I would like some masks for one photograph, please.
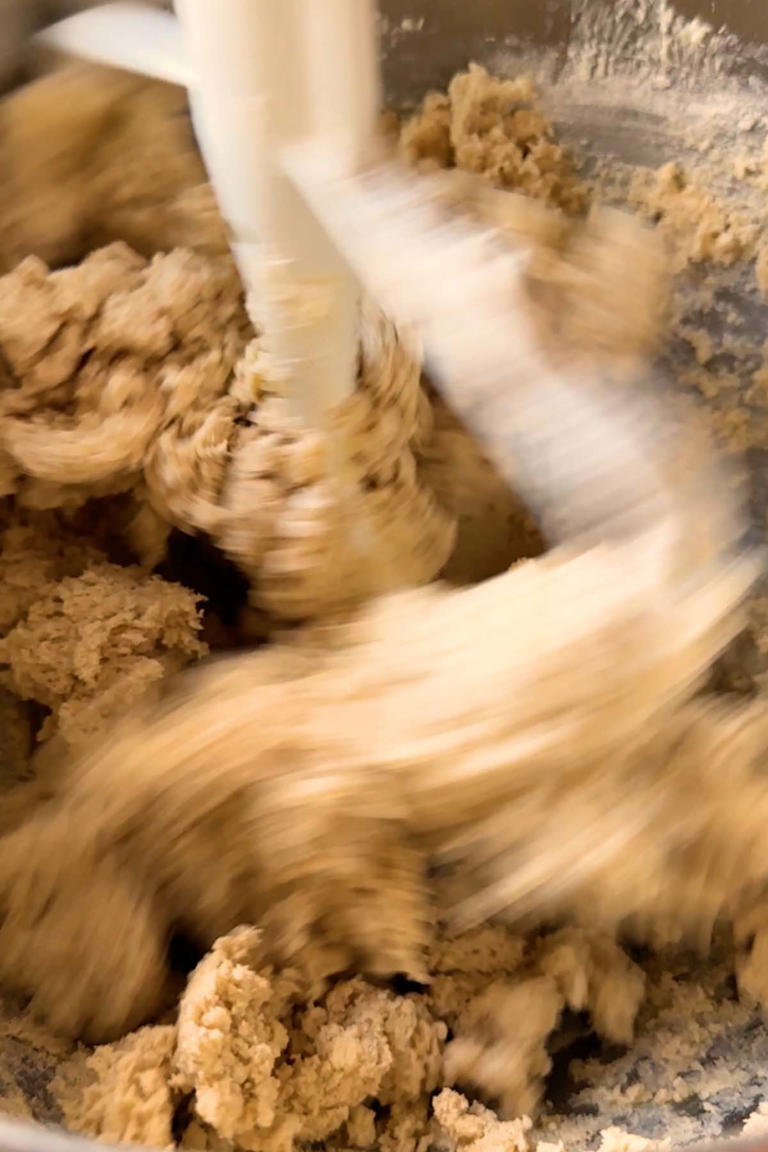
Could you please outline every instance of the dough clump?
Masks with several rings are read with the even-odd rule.
[[[635,179],[630,194],[635,206],[656,222],[672,256],[674,271],[682,271],[688,264],[699,265],[707,261],[726,267],[754,256],[760,230],[738,212],[731,211],[688,175],[680,164],[670,163],[651,173],[640,173]]]
[[[481,175],[495,187],[519,191],[568,211],[580,210],[585,202],[585,188],[575,175],[565,150],[556,142],[551,124],[537,106],[535,85],[530,77],[504,80],[493,77],[480,65],[472,64],[467,72],[458,73],[451,81],[446,92],[431,92],[425,97],[421,110],[404,125],[400,138],[401,151],[410,162],[421,168],[454,168]]]
[[[192,974],[180,1002],[177,1024],[145,1027],[121,1040],[60,1064],[55,1087],[70,1128],[108,1140],[169,1146],[171,1132],[183,1125],[182,1148],[241,1147],[287,1152],[311,1142],[335,1148],[423,1149],[432,1138],[442,1146],[483,1150],[507,1147],[529,1152],[531,1120],[517,1118],[526,1103],[535,1107],[549,1063],[545,1044],[566,1004],[588,1008],[591,966],[606,946],[574,932],[540,939],[534,947],[508,930],[485,928],[458,938],[443,938],[434,951],[436,989],[397,993],[359,978],[339,980],[319,999],[313,998],[301,968],[274,969],[267,961],[262,933],[245,927],[218,941]],[[461,1083],[494,1097],[500,1073],[509,1060],[511,1073],[502,1109],[507,1121],[442,1084]],[[496,1037],[479,1065],[466,1076],[454,1052],[480,1042],[475,1030],[490,1027]],[[633,1015],[642,991],[641,974],[624,959],[632,1008]],[[609,1026],[606,1038],[620,1038]]]

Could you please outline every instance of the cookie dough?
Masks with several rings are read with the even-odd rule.
[[[610,1045],[630,1045],[649,990],[626,941],[660,949],[682,939],[707,947],[715,922],[732,924],[744,997],[763,997],[765,948],[762,765],[768,730],[764,704],[687,700],[721,643],[670,603],[649,610],[643,595],[649,557],[604,549],[566,564],[561,556],[508,568],[545,547],[530,520],[423,378],[419,353],[371,307],[362,314],[359,387],[337,421],[350,448],[351,486],[340,499],[329,480],[324,442],[292,423],[245,313],[184,121],[156,156],[173,155],[151,197],[114,182],[115,153],[142,147],[166,97],[124,79],[96,88],[81,70],[52,77],[0,113],[14,176],[0,211],[10,270],[0,282],[0,474],[4,488],[0,655],[5,683],[46,712],[30,723],[35,739],[56,737],[3,818],[0,864],[0,983],[25,999],[0,1030],[0,1079],[12,1113],[28,1109],[19,1086],[30,1049],[47,1077],[36,1114],[105,1141],[200,1149],[289,1152],[315,1142],[335,1151],[379,1147],[385,1152],[554,1152],[541,1101],[559,1035],[577,1016]],[[624,218],[586,213],[590,190],[574,172],[526,81],[499,81],[472,67],[402,128],[402,152],[417,165],[463,169],[471,181],[447,187],[527,246],[538,318],[569,317],[553,334],[563,345],[640,356],[654,348],[666,316],[665,273],[658,249]],[[236,564],[275,644],[164,681],[167,672],[202,655],[205,606],[195,592],[153,573],[175,532],[201,535]],[[19,144],[55,103],[68,132],[65,86],[83,102],[75,118],[102,167],[85,197],[81,161],[60,175],[59,214],[49,216],[55,157]],[[695,243],[696,261],[738,261],[751,252],[719,218]],[[668,176],[652,211],[680,221],[702,208],[681,178]],[[368,568],[347,552],[349,508],[376,545]],[[602,1149],[643,1152],[649,1141],[609,1126]],[[431,582],[439,573],[475,588],[405,590],[358,609],[372,595]],[[598,816],[585,853],[581,803]],[[570,700],[569,726],[551,730]],[[43,1039],[39,1017],[64,1039]],[[466,927],[492,913],[504,922]]]

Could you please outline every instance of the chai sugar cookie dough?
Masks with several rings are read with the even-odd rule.
[[[736,1001],[729,955],[703,969],[669,952],[638,964],[612,937],[573,927],[535,932],[496,925],[427,939],[411,928],[427,919],[414,860],[388,837],[400,814],[366,793],[366,808],[382,803],[383,827],[362,835],[353,879],[376,856],[375,895],[407,891],[404,906],[388,906],[377,937],[383,904],[331,885],[330,931],[293,950],[294,960],[276,966],[273,943],[283,931],[313,924],[299,896],[284,923],[265,915],[243,929],[227,922],[187,978],[167,969],[166,927],[119,852],[106,860],[76,853],[66,866],[97,885],[91,908],[69,907],[55,885],[27,895],[71,933],[78,916],[102,917],[105,946],[111,917],[131,917],[134,954],[90,973],[108,1009],[97,1022],[62,983],[37,1005],[70,1039],[54,1040],[9,1000],[0,1034],[0,1102],[6,1111],[53,1121],[104,1140],[201,1149],[287,1152],[317,1142],[332,1150],[379,1147],[385,1152],[550,1152],[553,1147],[640,1151],[652,1140],[691,1135],[669,1104],[696,1097],[703,1108],[768,1076],[768,1047],[750,996]],[[269,633],[297,620],[320,622],[319,649],[275,646],[273,660],[242,674],[264,709],[282,681],[307,677],[328,654],[322,621],[390,585],[384,560],[373,577],[341,564],[344,520],[328,489],[323,443],[295,428],[269,378],[269,364],[248,328],[218,222],[184,123],[157,153],[162,208],[109,175],[143,139],[167,98],[133,81],[93,87],[79,69],[11,99],[0,119],[13,174],[0,215],[10,272],[0,283],[0,342],[6,375],[0,402],[0,469],[5,491],[1,658],[8,687],[32,703],[35,735],[70,743],[112,721],[130,697],[203,652],[207,607],[193,591],[154,574],[175,531],[204,533],[238,568]],[[527,80],[499,81],[474,67],[426,102],[401,131],[401,150],[416,165],[453,168],[545,203],[458,190],[532,248],[531,276],[575,318],[561,339],[636,354],[654,347],[665,313],[664,272],[656,252],[623,233],[642,258],[631,297],[613,235],[580,220],[591,191],[570,165]],[[402,584],[424,584],[444,572],[460,583],[484,578],[543,548],[534,526],[421,376],[420,357],[374,309],[365,310],[358,390],[338,420],[354,449],[356,514],[387,533],[379,542]],[[162,881],[185,908],[192,902],[210,929],[236,907],[240,876],[220,887],[222,836],[173,861]],[[678,235],[691,214],[707,217],[707,234],[693,239],[696,263],[744,260],[748,245],[681,177],[659,176],[655,209]],[[570,1030],[630,1048],[622,1063],[573,1066],[592,1115],[562,1114],[543,1091]],[[23,142],[52,112],[101,159],[92,195],[83,196],[81,161],[61,176],[56,159]],[[410,981],[335,975],[369,948],[422,956]],[[717,723],[692,711],[659,744],[670,738],[682,762],[723,743]],[[630,1135],[639,1100],[634,1058],[665,1061],[652,1106],[637,1118],[647,1135]],[[25,788],[19,813],[40,840],[55,779]],[[638,912],[667,945],[677,932],[675,909],[642,892]],[[744,912],[742,975],[758,997],[748,945],[763,949],[759,907]],[[746,763],[765,746],[757,710],[752,725],[727,715],[744,741]],[[730,1061],[726,1046],[734,1026],[754,1026],[743,1062]],[[627,869],[616,902],[630,901],[648,860]],[[72,1035],[123,1032],[137,1028],[96,1047],[71,1044]],[[287,826],[273,864],[295,868]],[[82,106],[69,122],[61,86],[68,85]],[[435,597],[427,591],[407,607],[417,620]],[[4,856],[29,849],[9,828]],[[329,853],[329,868],[346,877],[348,862]],[[356,942],[351,955],[333,953],[338,938]],[[321,799],[311,813],[324,833]]]
[[[430,1099],[446,1078],[493,1097],[504,1068],[507,1111],[513,1115],[534,1110],[550,1062],[545,1043],[566,1003],[589,1010],[590,989],[597,990],[589,970],[597,956],[586,936],[554,934],[531,945],[503,929],[486,929],[438,944],[431,959],[436,985],[404,994],[354,978],[337,982],[324,996],[313,1000],[301,969],[274,970],[265,960],[259,931],[245,929],[218,941],[192,975],[180,1002],[177,1025],[144,1028],[127,1039],[61,1063],[54,1085],[70,1127],[105,1139],[168,1143],[182,1116],[181,1147],[197,1148],[227,1145],[287,1152],[309,1142],[335,1147],[415,1148],[471,1130],[469,1116],[492,1131],[499,1122],[493,1112],[472,1110],[458,1093],[445,1090],[435,1101],[433,1118]],[[629,963],[615,995],[623,1000],[629,1027],[644,985],[641,974]],[[623,1035],[606,1017],[595,1024],[616,1041]],[[523,1134],[531,1123],[518,1120],[502,1127]],[[481,1058],[479,1064],[472,1059],[475,1046]]]

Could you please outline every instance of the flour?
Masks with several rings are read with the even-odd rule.
[[[621,0],[608,6],[595,5],[586,0],[578,0],[574,6],[574,21],[569,50],[571,66],[585,78],[594,81],[616,73],[634,74],[637,78],[657,87],[674,83],[677,87],[724,81],[729,49],[733,47],[734,39],[701,19],[685,20],[667,0]]]

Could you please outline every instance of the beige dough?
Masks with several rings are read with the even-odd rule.
[[[183,90],[84,65],[68,65],[0,100],[0,163],[3,177],[0,198],[0,269],[8,271],[30,254],[56,266],[79,261],[95,249],[119,239],[147,256],[181,246],[218,256],[228,253],[227,239],[195,145]]]
[[[734,924],[743,989],[763,999],[765,817],[761,772],[768,731],[764,702],[717,707],[689,700],[716,652],[742,622],[736,609],[746,577],[730,572],[714,592],[735,605],[721,632],[706,628],[708,604],[647,596],[657,555],[652,545],[550,554],[507,572],[511,562],[543,550],[534,525],[421,375],[421,354],[370,306],[361,315],[361,368],[355,395],[336,417],[350,460],[342,492],[329,480],[325,443],[292,422],[245,315],[186,122],[172,120],[168,95],[123,77],[95,86],[90,70],[65,71],[12,98],[0,113],[9,177],[0,206],[8,273],[0,282],[0,344],[7,371],[0,397],[0,474],[4,488],[0,657],[13,690],[50,710],[41,735],[59,733],[37,765],[37,780],[14,791],[0,832],[0,984],[27,998],[24,1028],[40,1016],[58,1032],[99,1046],[57,1053],[54,1092],[69,1128],[106,1140],[225,1151],[289,1152],[305,1143],[388,1152],[535,1152],[531,1127],[551,1064],[547,1043],[566,1010],[587,1014],[596,1033],[617,1045],[631,1042],[645,978],[616,941],[620,934],[654,946],[682,939],[706,945],[715,920]],[[580,217],[588,199],[525,81],[499,82],[475,67],[427,101],[401,134],[402,152],[419,166],[458,167],[471,177],[445,187],[529,249],[532,313],[564,350],[587,348],[616,359],[647,354],[660,335],[666,300],[664,263],[643,230],[610,213]],[[164,684],[165,673],[203,654],[199,597],[152,574],[174,530],[205,534],[247,577],[251,603],[279,643],[211,663]],[[740,260],[750,245],[706,204],[707,235],[693,237],[698,260]],[[703,204],[682,180],[665,176],[660,193],[673,229]],[[113,173],[152,140],[151,191],[118,184]],[[29,144],[54,107],[73,165]],[[184,987],[167,954],[174,932],[205,954]],[[648,1142],[608,1129],[604,1152],[643,1152]],[[369,565],[349,546],[350,519],[367,532]],[[417,588],[441,574],[471,588]],[[310,620],[317,626],[286,636],[278,628]],[[492,912],[507,923],[466,926]],[[116,562],[115,543],[139,563]],[[83,739],[115,724],[101,742]]]
[[[59,1028],[100,1040],[144,1021],[172,985],[163,954],[168,933],[179,926],[203,947],[243,922],[262,926],[275,962],[302,963],[316,988],[347,968],[378,976],[424,976],[423,951],[441,906],[446,917],[528,912],[542,920],[583,912],[610,932],[631,916],[642,939],[709,933],[713,921],[737,910],[765,874],[759,761],[768,722],[762,708],[718,713],[705,706],[669,713],[693,691],[722,642],[722,632],[701,631],[706,603],[663,597],[647,573],[657,570],[654,544],[648,553],[621,545],[575,556],[554,552],[466,591],[420,590],[382,599],[355,621],[301,642],[213,662],[175,684],[78,757],[50,757],[39,783],[43,803],[1,844],[0,871],[7,915],[0,926],[0,977]],[[121,904],[134,920],[132,981],[125,982],[123,948],[108,928]],[[458,860],[465,891],[424,882],[428,861],[441,855]],[[683,854],[674,833],[681,806],[696,834],[696,849]],[[742,785],[733,798],[718,759],[727,753],[742,766]],[[88,903],[76,889],[95,860],[101,861]],[[599,835],[604,852],[584,856],[584,835]],[[588,683],[578,673],[583,666],[612,670]],[[105,982],[122,992],[102,1002]],[[457,683],[455,667],[463,656],[466,669]],[[735,841],[728,816],[744,830]],[[553,820],[562,834],[552,842]]]
[[[555,141],[551,125],[536,104],[535,86],[529,76],[513,80],[497,80],[479,65],[471,65],[467,72],[456,74],[445,93],[435,92],[427,95],[421,111],[404,126],[401,136],[401,148],[405,157],[418,167],[455,167],[467,172],[480,174],[494,186],[523,192],[568,211],[581,209],[585,201],[585,188],[574,174],[565,152]]]
[[[324,444],[294,425],[281,398],[271,394],[256,344],[244,358],[249,333],[231,265],[181,251],[146,262],[121,244],[97,252],[78,267],[52,273],[32,258],[0,281],[0,344],[13,377],[0,398],[0,450],[6,491],[26,508],[75,510],[94,497],[123,496],[123,537],[140,561],[151,566],[162,558],[170,527],[207,531],[253,580],[253,604],[280,618],[304,618],[356,600],[370,591],[375,572],[362,572],[359,557],[345,576],[327,564],[344,529],[342,509],[351,517],[350,503],[370,534],[379,560],[397,558],[398,573],[376,573],[376,583],[420,583],[436,576],[454,548],[454,521],[419,480],[417,454],[431,439],[431,405],[420,386],[419,357],[402,347],[394,330],[374,313],[364,322],[361,385],[339,418],[352,463],[348,488],[338,496],[328,483]],[[30,316],[37,318],[30,338]],[[516,507],[509,497],[503,510]]]
[[[654,173],[641,173],[635,180],[631,195],[634,203],[642,212],[655,220],[672,254],[674,268],[679,271],[688,264],[701,264],[707,261],[726,266],[754,255],[759,229],[738,213],[731,212],[704,188],[691,181],[680,165],[669,163]]]
[[[401,996],[357,978],[340,981],[317,1002],[310,1001],[306,974],[300,966],[275,972],[265,959],[264,942],[256,929],[241,929],[216,943],[191,977],[180,1004],[177,1025],[145,1028],[86,1057],[79,1055],[61,1065],[54,1085],[68,1123],[77,1130],[107,1139],[167,1145],[173,1119],[183,1100],[188,1117],[181,1144],[192,1149],[231,1146],[286,1152],[309,1141],[340,1147],[418,1148],[430,1137],[484,1149],[515,1135],[521,1149],[530,1120],[502,1121],[486,1108],[472,1107],[456,1092],[445,1088],[433,1102],[434,1120],[430,1122],[430,1094],[443,1083],[457,1083],[495,1095],[498,1072],[507,1069],[505,1108],[510,1117],[534,1109],[550,1062],[544,1045],[565,1006],[592,1012],[596,1029],[612,1041],[628,1040],[643,987],[643,977],[615,946],[573,931],[544,937],[532,950],[523,939],[501,929],[482,929],[455,939],[444,938],[429,957],[435,985]],[[601,964],[618,965],[623,974],[613,993],[623,996],[626,1018],[620,1027],[600,1015],[596,986]],[[464,1064],[475,1048],[481,1051],[481,1062]],[[449,1025],[455,1037],[446,1044]]]
[[[106,729],[109,718],[143,695],[149,687],[193,659],[205,655],[207,650],[196,634],[201,626],[195,594],[136,568],[123,568],[103,562],[89,565],[80,576],[63,578],[31,606],[24,618],[0,642],[0,662],[7,665],[6,682],[21,699],[34,699],[52,711],[38,733],[41,740],[57,729],[72,748]]]
[[[67,1124],[72,1130],[110,1142],[146,1144],[156,1148],[172,1147],[173,1094],[171,1084],[171,1061],[175,1043],[175,1029],[171,1026],[155,1026],[138,1030],[112,1046],[106,1046],[89,1055],[79,1052],[59,1069],[56,1093]]]

